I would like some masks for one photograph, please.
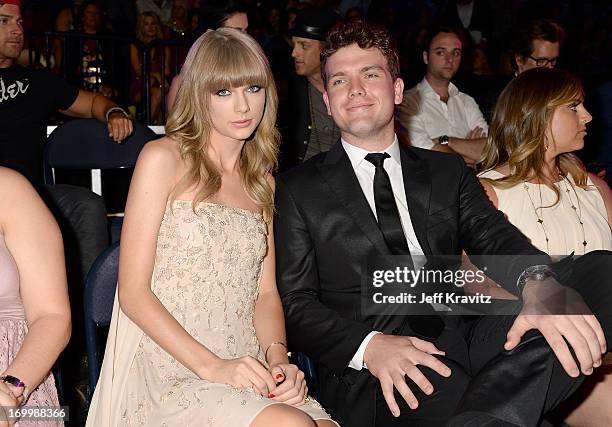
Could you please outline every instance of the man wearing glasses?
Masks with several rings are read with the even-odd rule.
[[[560,25],[551,21],[542,19],[532,21],[527,27],[520,30],[515,34],[513,42],[513,54],[511,60],[512,65],[517,75],[531,68],[540,67],[554,68],[557,63],[561,43],[564,37],[564,31]]]

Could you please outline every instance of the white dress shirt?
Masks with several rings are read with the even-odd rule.
[[[399,143],[396,136],[394,142],[383,151],[391,156],[385,160],[383,167],[389,176],[396,204],[398,209],[403,230],[407,240],[411,255],[424,255],[417,239],[410,217],[408,208],[401,164]],[[352,145],[342,139],[342,145],[348,156],[362,190],[375,217],[377,217],[374,198],[374,182],[375,166],[364,158],[371,152]],[[373,331],[364,338],[364,339],[349,364],[352,369],[361,370],[364,366],[363,359],[366,348],[372,337],[381,332]],[[416,268],[420,268],[423,261],[413,259]]]
[[[432,140],[444,135],[459,138],[465,138],[468,132],[478,126],[488,133],[488,126],[477,104],[472,97],[459,91],[453,83],[448,84],[449,97],[446,103],[441,100],[439,95],[433,90],[425,78],[419,84],[404,93],[403,100],[397,110],[397,116],[398,130],[403,136],[408,138],[412,146],[428,149],[432,148],[434,144]]]

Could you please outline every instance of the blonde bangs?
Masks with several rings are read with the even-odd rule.
[[[204,79],[204,89],[212,93],[220,89],[256,85],[263,87],[267,87],[274,83],[269,80],[269,76],[266,72],[268,64],[261,61],[262,58],[258,57],[249,51],[238,53],[236,47],[231,43],[226,43],[214,47],[219,51],[211,54],[217,60],[209,62],[209,70],[206,70],[206,75]]]

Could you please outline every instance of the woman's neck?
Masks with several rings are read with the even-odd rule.
[[[560,171],[556,161],[556,158],[552,158],[554,159],[547,160],[542,168],[542,172],[545,177],[553,182],[559,181]]]
[[[215,141],[211,138],[208,154],[213,163],[219,168],[220,172],[230,174],[240,170],[240,160],[242,149],[244,145],[244,141],[238,141],[234,140],[228,141]]]

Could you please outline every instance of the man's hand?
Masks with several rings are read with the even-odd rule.
[[[110,114],[109,119],[107,125],[109,135],[115,142],[120,143],[128,137],[133,131],[133,125],[132,121],[121,112],[117,111]]]
[[[539,330],[547,341],[554,353],[569,376],[577,377],[580,373],[567,344],[571,346],[575,353],[583,374],[588,375],[593,372],[593,368],[602,365],[602,354],[606,352],[607,346],[605,336],[600,324],[578,293],[572,289],[563,286],[551,277],[541,281],[533,280],[528,281],[523,290],[523,308],[507,334],[507,340],[504,346],[506,350],[511,350],[518,345],[522,337],[528,330],[535,329]]]
[[[482,127],[476,126],[476,127],[472,129],[466,134],[465,139],[478,139],[487,137],[486,133]]]
[[[364,356],[364,362],[371,373],[379,379],[384,397],[391,412],[397,418],[400,414],[399,407],[394,397],[394,386],[412,410],[418,407],[417,399],[406,383],[405,376],[409,377],[427,396],[433,392],[433,386],[416,365],[426,366],[445,377],[450,377],[451,369],[432,355],[444,355],[445,353],[436,348],[432,343],[413,337],[376,334],[368,344]]]

